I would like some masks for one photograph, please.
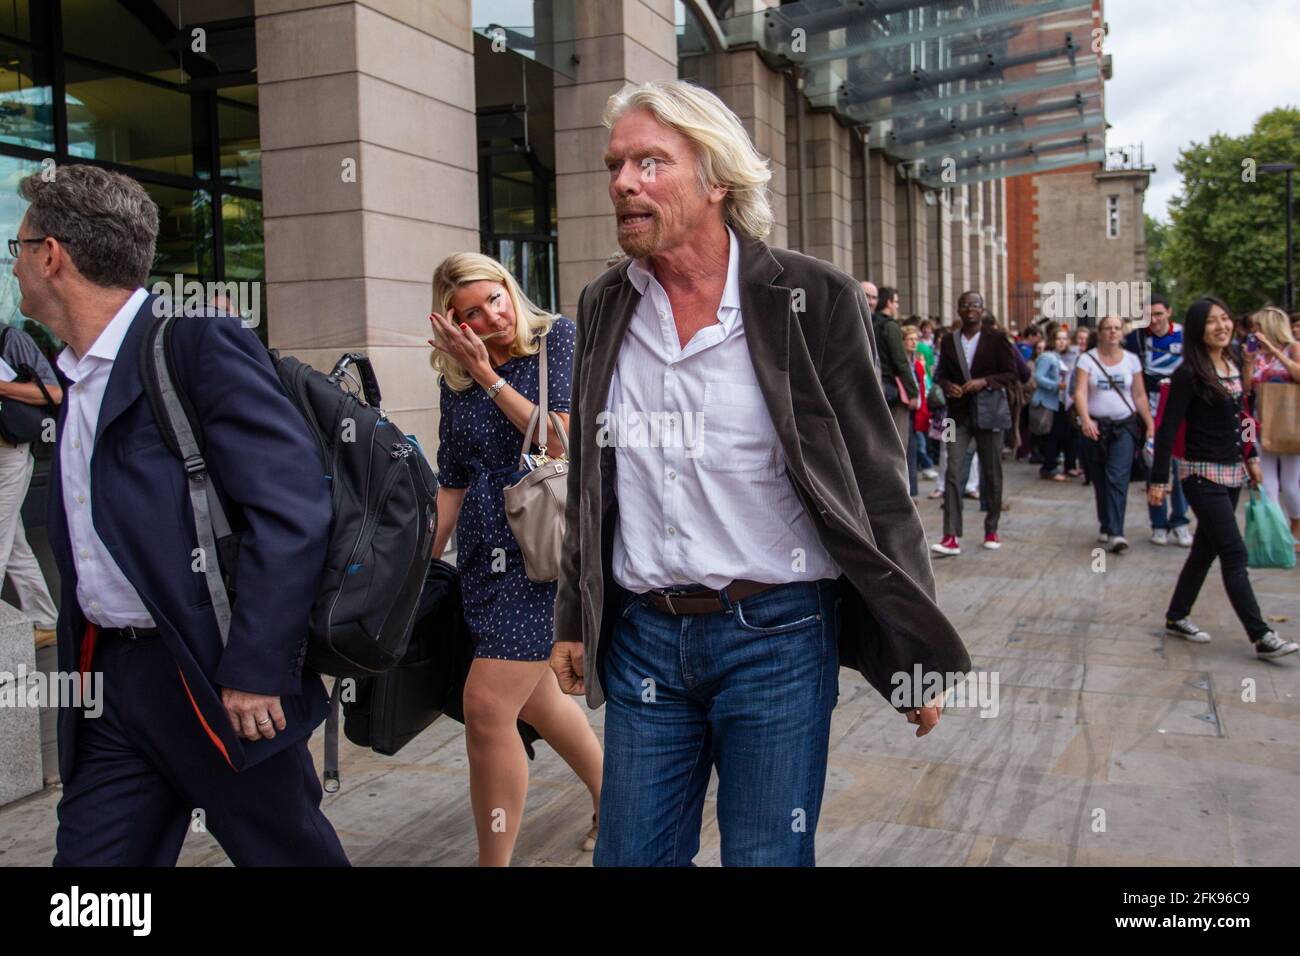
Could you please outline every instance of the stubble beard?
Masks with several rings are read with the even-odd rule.
[[[630,257],[636,259],[645,259],[658,250],[661,244],[662,235],[660,220],[656,217],[652,219],[651,229],[632,236],[624,237],[620,232],[619,241],[620,248]]]

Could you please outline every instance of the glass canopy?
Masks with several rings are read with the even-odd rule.
[[[802,0],[720,21],[730,47],[753,43],[774,66],[796,68],[811,107],[834,110],[845,123],[867,127],[870,144],[900,161],[914,163],[920,180],[936,188],[1104,159],[1102,23],[1093,17],[1092,0]]]

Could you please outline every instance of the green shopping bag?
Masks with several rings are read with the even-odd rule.
[[[1245,543],[1248,551],[1248,566],[1252,568],[1277,568],[1290,569],[1296,566],[1295,542],[1290,532],[1289,524],[1278,503],[1255,489],[1251,489],[1249,501],[1246,508]]]

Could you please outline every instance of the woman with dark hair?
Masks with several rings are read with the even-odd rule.
[[[1247,551],[1236,522],[1235,511],[1242,485],[1258,486],[1263,480],[1255,446],[1244,446],[1242,420],[1244,387],[1239,367],[1230,356],[1234,323],[1223,301],[1206,296],[1188,309],[1184,325],[1184,361],[1172,375],[1160,428],[1157,432],[1147,500],[1152,506],[1161,505],[1166,492],[1174,442],[1180,428],[1184,428],[1184,454],[1178,465],[1187,501],[1198,520],[1195,536],[1166,613],[1166,633],[1199,643],[1209,642],[1211,636],[1190,622],[1189,615],[1213,560],[1219,558],[1225,591],[1259,658],[1272,659],[1298,651],[1299,646],[1278,636],[1262,618],[1247,572]]]

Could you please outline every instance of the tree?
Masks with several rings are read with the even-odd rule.
[[[1235,313],[1251,311],[1267,303],[1281,303],[1285,278],[1285,177],[1257,173],[1256,166],[1271,162],[1294,162],[1300,165],[1300,109],[1288,107],[1273,110],[1259,117],[1250,133],[1240,137],[1214,133],[1207,143],[1192,143],[1181,152],[1175,166],[1183,178],[1183,192],[1170,202],[1171,222],[1161,255],[1164,277],[1182,297],[1190,298],[1203,294],[1218,294]]]
[[[1181,314],[1190,301],[1171,272],[1167,262],[1167,248],[1172,226],[1156,219],[1148,214],[1145,218],[1147,273],[1153,295],[1163,295],[1169,301],[1170,307],[1176,314]]]

